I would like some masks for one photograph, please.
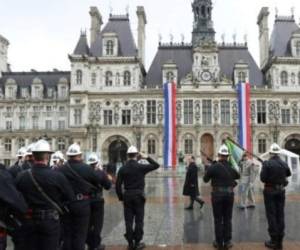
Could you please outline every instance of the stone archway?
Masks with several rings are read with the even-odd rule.
[[[130,144],[128,140],[124,137],[122,136],[116,135],[108,138],[104,143],[102,147],[103,157],[103,158],[106,162],[117,163],[124,163],[127,159],[127,150]]]
[[[205,153],[210,159],[214,159],[214,139],[212,135],[207,133],[203,135],[202,134],[201,141],[201,151]],[[202,160],[204,159],[204,155],[200,154],[202,155]]]
[[[290,151],[296,154],[300,155],[300,134],[294,134],[289,136],[285,139],[284,146],[285,149]]]

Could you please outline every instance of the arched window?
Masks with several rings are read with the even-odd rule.
[[[21,138],[19,138],[17,142],[17,146],[19,150],[21,147],[25,147],[25,139]]]
[[[77,85],[81,85],[82,83],[82,71],[81,70],[77,70],[76,73],[76,83]]]
[[[205,6],[202,6],[201,9],[201,15],[204,17],[206,17],[206,11]]]
[[[280,79],[281,77],[281,85],[283,86],[287,86],[288,84],[288,73],[286,71],[282,71],[281,74]]]
[[[166,80],[169,82],[172,82],[174,79],[174,73],[172,71],[168,71],[170,72],[167,72],[166,76]]]
[[[149,139],[147,144],[148,148],[148,154],[152,155],[156,154],[156,141],[153,139]]]
[[[57,144],[58,142],[58,150],[60,151],[64,151],[66,148],[65,143],[66,145],[65,140],[66,139],[60,138],[59,137]]]
[[[91,83],[92,85],[96,85],[97,77],[97,75],[94,71],[91,75]]]
[[[296,56],[300,56],[300,41],[297,41],[296,44]]]
[[[105,75],[105,82],[106,86],[112,86],[112,76],[113,76],[111,71],[107,71]]]
[[[19,128],[20,130],[24,130],[25,128],[26,123],[25,118],[22,114],[19,118]]]
[[[125,71],[124,74],[124,81],[123,79],[124,86],[130,86],[131,84],[131,73],[129,71]]]
[[[241,72],[238,73],[238,83],[241,83],[239,82],[244,83],[246,82],[246,73],[241,71]]]
[[[108,55],[113,55],[114,51],[114,42],[112,40],[108,40],[106,43],[106,55],[110,56]]]
[[[7,138],[6,138],[4,143],[5,151],[7,152],[11,152],[12,148],[12,143],[11,139]]]
[[[193,140],[189,138],[187,139],[185,139],[184,142],[184,153],[187,154],[193,154]]]

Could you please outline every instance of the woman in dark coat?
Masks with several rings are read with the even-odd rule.
[[[189,165],[188,164],[187,171],[184,186],[183,191],[183,195],[188,196],[190,196],[190,205],[184,209],[190,210],[194,209],[193,208],[194,201],[198,202],[200,206],[200,208],[202,208],[204,204],[204,201],[199,198],[200,192],[199,194],[198,177],[198,169],[196,163],[195,165],[195,160],[194,156],[191,156],[188,161]]]

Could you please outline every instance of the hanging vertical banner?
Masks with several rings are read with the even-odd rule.
[[[239,122],[239,136],[238,141],[241,146],[245,149],[250,152],[252,152],[252,141],[251,120],[251,105],[250,101],[251,89],[250,83],[239,83],[237,88],[238,94],[238,106],[239,114],[238,112]]]
[[[177,153],[176,136],[176,84],[177,83],[174,82],[170,83],[165,83],[164,86],[164,166],[168,168],[172,167],[175,168],[176,166]]]

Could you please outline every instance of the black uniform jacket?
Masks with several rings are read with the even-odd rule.
[[[203,178],[204,182],[208,183],[211,179],[211,185],[214,187],[234,187],[237,185],[236,184],[235,180],[240,178],[240,174],[234,169],[233,169],[228,161],[218,161],[209,166]]]
[[[19,173],[26,170],[30,169],[32,165],[32,163],[28,161],[26,161],[20,166],[17,162],[9,168],[9,171],[13,177],[14,178],[16,178]]]
[[[183,195],[190,196],[197,196],[201,193],[199,193],[198,180],[198,169],[196,164],[191,162],[187,168],[186,176],[183,191]]]
[[[63,174],[53,170],[48,166],[41,164],[34,164],[31,171],[35,179],[49,197],[62,207],[63,206],[75,200],[75,196],[73,191],[69,183]],[[17,187],[24,196],[28,204],[31,209],[40,209],[42,210],[55,209],[50,202],[46,200],[44,196],[39,192],[37,188],[34,184],[30,176],[28,171],[24,171],[17,176],[16,183]]]
[[[139,163],[135,160],[131,160],[127,161],[125,165],[122,167],[120,169],[117,176],[116,186],[116,190],[119,200],[123,200],[123,195],[122,186],[124,183],[124,187],[125,191],[130,191],[140,193],[144,193],[145,183],[145,175],[150,172],[154,170],[159,168],[160,165],[155,161],[152,158],[148,157],[147,160],[150,164],[141,164]]]
[[[109,190],[111,187],[112,183],[109,179],[107,175],[104,171],[99,169],[95,169],[95,170],[92,168],[95,172],[97,176],[101,179],[101,182],[99,186],[98,184],[98,189],[93,192],[94,197],[92,197],[92,200],[97,201],[100,199],[101,200],[103,200],[103,187],[105,190]]]
[[[280,157],[275,155],[276,156],[271,157],[270,160],[264,162],[263,165],[260,177],[262,182],[266,184],[273,185],[285,185],[288,183],[287,182],[286,178],[292,175],[289,167],[288,166]]]

